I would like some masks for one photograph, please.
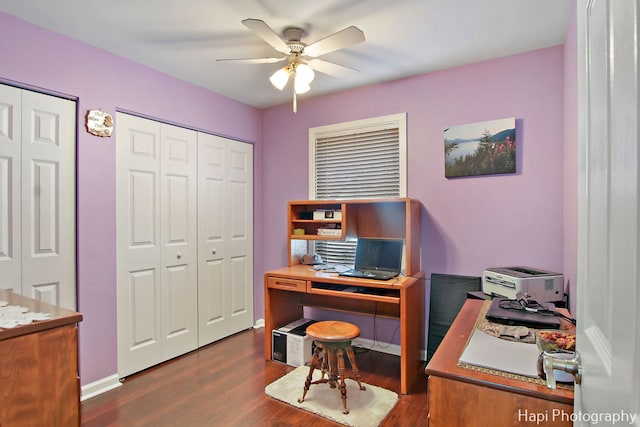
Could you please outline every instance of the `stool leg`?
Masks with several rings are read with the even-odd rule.
[[[321,347],[317,346],[316,347],[313,354],[312,360],[310,366],[308,375],[305,381],[303,393],[302,397],[298,399],[298,402],[301,403],[303,402],[310,387],[312,380],[313,372],[317,365],[319,356],[320,348]]]
[[[348,414],[349,412],[347,405],[347,393],[345,379],[345,375],[344,354],[343,349],[337,349],[337,361],[338,369],[339,385],[339,389],[341,394],[343,405],[343,414]]]
[[[327,350],[323,348],[322,351],[322,357],[321,372],[321,376],[320,380],[324,381],[325,379],[325,375],[328,379],[329,373],[328,358],[327,354]]]
[[[357,382],[359,386],[360,390],[365,390],[365,387],[361,384],[358,367],[357,366],[353,349],[351,346],[348,346],[346,350],[347,351],[347,355],[352,368],[352,376]]]
[[[336,349],[325,349],[326,355],[328,359],[329,373],[329,380],[330,388],[336,388],[336,381],[338,378],[337,365],[336,361],[337,355]]]

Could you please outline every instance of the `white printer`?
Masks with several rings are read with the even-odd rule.
[[[520,292],[527,295],[531,299],[541,302],[554,302],[563,301],[564,297],[564,280],[562,274],[526,267],[516,266],[518,267],[505,267],[489,268],[485,270],[483,274],[482,287],[483,292],[488,295],[505,297],[511,299],[516,299],[516,295]]]

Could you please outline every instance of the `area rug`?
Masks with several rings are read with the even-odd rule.
[[[291,405],[311,412],[348,426],[361,427],[377,427],[398,401],[398,395],[391,391],[378,387],[363,383],[365,390],[361,391],[358,386],[357,382],[349,379],[346,380],[347,390],[347,406],[350,412],[349,414],[342,414],[342,403],[339,388],[331,389],[328,383],[312,385],[303,403],[298,403],[297,399],[302,396],[305,380],[310,369],[306,366],[300,366],[267,386],[264,392],[269,396]],[[314,370],[313,381],[320,378],[321,370]]]

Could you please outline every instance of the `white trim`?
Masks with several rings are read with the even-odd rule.
[[[262,318],[256,320],[253,327],[254,329],[263,328],[265,327],[265,320]]]
[[[96,396],[111,390],[122,386],[122,384],[119,380],[119,374],[115,374],[104,378],[89,384],[87,384],[81,387],[81,402],[88,399]]]

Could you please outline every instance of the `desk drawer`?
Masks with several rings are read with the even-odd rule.
[[[269,288],[274,288],[302,292],[306,292],[307,288],[307,281],[303,280],[294,279],[278,277],[268,277],[267,284]]]

